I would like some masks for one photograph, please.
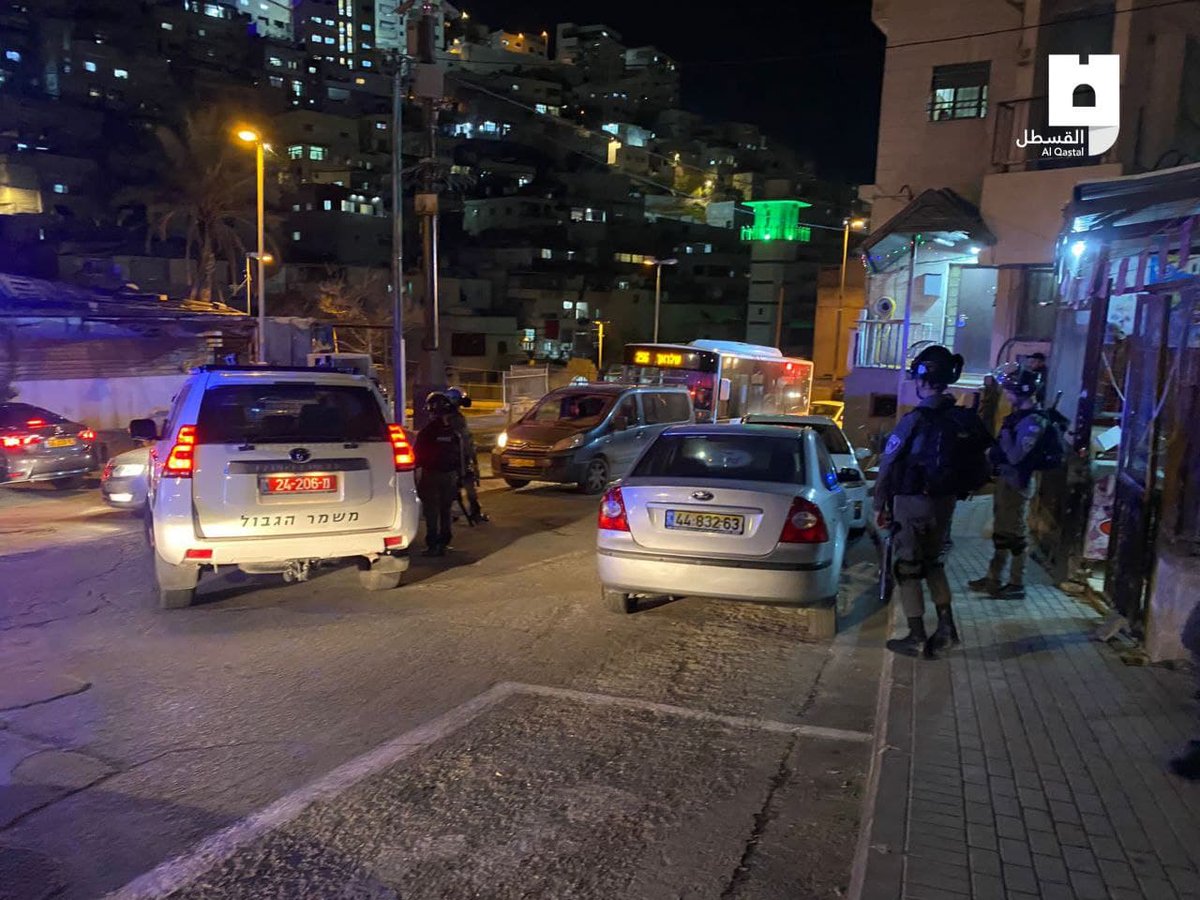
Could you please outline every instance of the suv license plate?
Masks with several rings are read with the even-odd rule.
[[[731,514],[698,513],[679,510],[666,510],[665,525],[669,529],[740,535],[744,532],[745,521],[744,516]]]
[[[260,492],[266,494],[327,493],[338,491],[338,475],[326,474],[328,475],[289,475],[267,476],[260,481]]]

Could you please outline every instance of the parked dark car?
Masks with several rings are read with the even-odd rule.
[[[0,484],[8,484],[49,481],[57,489],[68,489],[78,486],[86,474],[99,468],[95,433],[84,424],[72,421],[51,411],[25,403],[0,403]]]

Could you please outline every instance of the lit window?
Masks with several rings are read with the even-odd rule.
[[[323,203],[324,210],[328,211],[332,210],[332,200],[325,200]]]
[[[204,6],[204,14],[209,17],[216,18],[223,18],[224,10],[220,5],[213,3],[206,3]]]
[[[552,249],[548,248],[541,248],[540,254],[542,259],[551,259],[553,255]]]
[[[319,146],[309,146],[309,156],[310,160],[319,161],[325,160],[327,156],[327,149]]]
[[[288,147],[288,155],[289,159],[302,159],[304,152],[304,147],[301,145],[292,145]]]
[[[369,60],[363,60],[361,65],[365,68],[371,68],[373,63]]]
[[[14,50],[5,50],[5,58],[10,61],[19,62],[21,61],[21,52]]]
[[[375,124],[375,128],[379,130],[386,130],[388,126],[387,123],[378,120]]]
[[[173,24],[168,22],[162,22],[161,25],[162,30],[165,30],[169,31],[173,30]]]
[[[120,79],[128,79],[129,75],[128,71],[123,69],[114,69],[114,77]]]
[[[563,300],[563,309],[569,311],[574,309],[574,303],[569,300]]]
[[[273,75],[269,76],[270,87],[278,88],[282,88],[284,84],[284,79],[280,76]]]
[[[931,91],[927,108],[929,121],[948,121],[958,119],[985,118],[987,114],[988,83],[990,76],[990,61],[986,61],[933,67]]]
[[[541,114],[545,114],[548,112],[548,108],[546,104],[542,103],[536,103],[535,106],[535,111]]]
[[[85,70],[89,72],[97,72],[97,66],[95,62],[89,61],[85,61],[84,66]]]
[[[292,231],[292,241],[299,241],[301,238],[301,231]]]
[[[293,204],[292,207],[292,211],[296,212],[300,212],[301,208],[300,204]]]
[[[94,98],[98,98],[102,96],[102,91],[97,88],[93,87],[89,89],[89,96]]]
[[[67,185],[60,183],[55,183],[53,186],[54,193],[59,194],[66,194],[70,192]]]
[[[372,30],[372,26],[364,22],[361,26],[362,31],[371,32]]]
[[[270,57],[268,61],[270,66],[278,67],[282,67],[283,63],[282,59],[278,57]]]

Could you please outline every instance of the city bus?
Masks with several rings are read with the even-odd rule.
[[[605,380],[639,384],[685,385],[691,393],[698,422],[731,421],[749,414],[809,414],[814,364],[808,360],[786,357],[776,348],[731,341],[695,340],[688,344],[639,343],[626,345],[623,363],[610,369]]]

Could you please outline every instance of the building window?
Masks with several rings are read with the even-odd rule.
[[[292,231],[292,240],[297,241],[301,240],[301,231]]]
[[[302,145],[292,145],[288,147],[288,158],[294,160],[303,158],[304,148]]]
[[[55,183],[53,186],[54,193],[59,194],[68,194],[69,192],[68,185],[60,183]]]
[[[168,22],[162,22],[161,25],[162,30],[165,30],[169,31],[173,30],[173,24]]]
[[[91,61],[85,61],[84,66],[85,70],[89,72],[96,72],[97,68],[96,63]]]
[[[542,259],[551,259],[553,256],[553,252],[551,248],[541,248],[540,255]]]
[[[118,79],[129,79],[129,74],[127,70],[122,69],[114,69],[114,77]]]
[[[269,65],[276,67],[283,67],[283,62],[281,58],[277,57],[270,57],[268,61]]]
[[[309,146],[309,159],[315,161],[322,161],[326,159],[327,155],[327,149],[319,146]]]
[[[5,56],[6,60],[17,62],[21,62],[21,52],[14,50],[5,50]]]
[[[987,114],[988,83],[990,75],[990,61],[986,61],[934,67],[928,113],[930,121],[948,121],[958,119],[985,118]]]
[[[324,210],[328,211],[332,210],[332,201],[330,200],[323,201],[323,206]]]

